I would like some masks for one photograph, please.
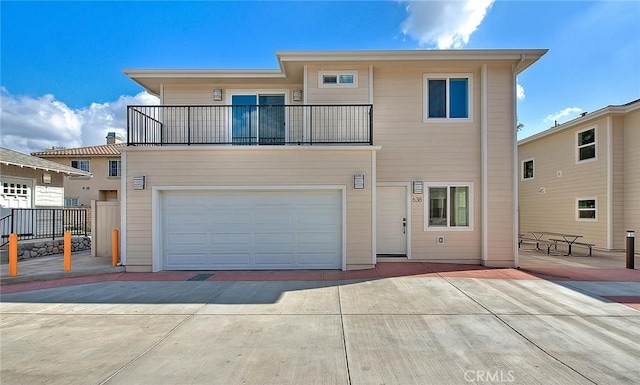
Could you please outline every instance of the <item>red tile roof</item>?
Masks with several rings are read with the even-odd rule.
[[[122,149],[127,143],[118,143],[116,144],[111,144],[65,149],[55,149],[36,152],[31,153],[31,155],[43,158],[68,157],[84,157],[91,156],[119,157]]]

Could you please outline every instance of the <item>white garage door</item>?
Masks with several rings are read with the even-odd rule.
[[[340,269],[342,265],[342,206],[341,192],[337,190],[290,190],[266,191],[244,190],[201,190],[197,191],[166,191],[162,193],[162,260],[163,270],[217,270],[250,269]]]

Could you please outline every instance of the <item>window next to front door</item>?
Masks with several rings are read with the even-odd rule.
[[[425,230],[439,230],[443,229],[456,230],[472,230],[473,226],[473,185],[470,183],[456,183],[454,184],[429,184],[426,191],[427,197],[425,206]]]

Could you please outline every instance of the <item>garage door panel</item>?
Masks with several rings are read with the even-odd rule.
[[[252,257],[250,253],[230,253],[211,253],[211,263],[214,265],[223,267],[226,266],[237,266],[243,268],[251,265]]]
[[[169,266],[183,266],[204,267],[208,266],[210,262],[209,254],[205,252],[201,253],[195,253],[192,252],[188,253],[167,253],[167,262]]]
[[[289,266],[294,264],[294,253],[269,253],[261,252],[259,253],[255,253],[255,264],[259,266],[262,265],[268,268],[279,267],[285,267],[285,265],[289,265]]]
[[[255,245],[259,246],[264,245],[279,244],[283,244],[290,245],[294,242],[295,236],[293,232],[285,233],[274,233],[254,233],[254,241]]]
[[[325,253],[313,252],[314,253],[298,253],[299,266],[307,268],[332,268],[330,267],[323,267],[323,265],[330,266],[334,265],[334,254],[329,252]]]
[[[163,263],[165,269],[211,269],[336,269],[342,267],[342,199],[340,190],[291,190],[265,191],[255,190],[247,191],[210,190],[206,191],[163,191],[162,231]]]
[[[289,212],[284,212],[276,210],[271,210],[257,209],[253,216],[254,216],[254,224],[259,225],[285,225],[289,228],[294,222],[294,217],[293,213]]]
[[[167,241],[169,245],[173,245],[177,246],[184,245],[194,245],[198,244],[207,245],[209,236],[207,233],[196,233],[180,232],[180,233],[167,234]]]

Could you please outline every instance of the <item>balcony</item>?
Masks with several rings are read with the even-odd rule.
[[[127,106],[127,138],[129,146],[148,145],[373,145],[373,105],[233,105],[215,106],[211,105],[185,106]]]

